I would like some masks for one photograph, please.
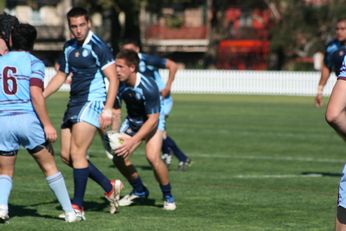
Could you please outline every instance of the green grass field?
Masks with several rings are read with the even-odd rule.
[[[132,158],[151,193],[147,204],[121,208],[120,213],[113,215],[108,214],[107,203],[102,197],[103,193],[100,187],[89,180],[85,200],[87,222],[68,224],[56,218],[61,211],[39,169],[29,155],[22,151],[18,155],[13,189],[10,200],[10,225],[0,225],[0,230],[147,230],[189,230],[224,231],[290,230],[294,231],[315,230],[334,230],[335,210],[339,175],[346,160],[346,145],[324,121],[325,108],[315,109],[312,97],[215,95],[178,95],[174,95],[175,105],[168,123],[168,131],[185,152],[193,159],[193,165],[187,172],[176,171],[177,162],[176,158],[170,171],[170,177],[177,203],[177,210],[173,212],[163,211],[160,207],[162,203],[160,190],[140,148]],[[114,168],[104,154],[99,137],[96,137],[90,151],[91,160],[111,178],[119,178],[120,174]],[[66,105],[67,93],[57,93],[48,100],[49,111],[58,129]],[[57,162],[64,175],[71,195],[73,190],[72,171],[61,163],[58,157],[59,149],[59,141],[55,145]],[[127,183],[123,195],[132,189]]]

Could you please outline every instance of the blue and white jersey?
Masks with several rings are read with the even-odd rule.
[[[338,78],[345,79],[346,79],[346,56],[344,56],[342,64],[340,70],[340,75],[339,73]]]
[[[165,83],[164,83],[160,74],[159,71],[160,68],[166,68],[167,59],[152,55],[145,54],[143,53],[139,53],[140,62],[139,65],[139,72],[145,76],[154,78],[154,79],[158,86],[160,91],[165,88]]]
[[[334,69],[336,76],[339,76],[341,67],[346,53],[346,46],[344,45],[343,45],[336,51],[332,54],[331,58],[332,62],[334,65]]]
[[[66,74],[73,73],[70,95],[70,104],[82,104],[88,101],[106,101],[106,87],[102,70],[114,62],[113,54],[109,46],[91,31],[90,32],[82,45],[78,44],[76,39],[72,39],[65,43],[64,50],[64,57],[60,63],[60,70]]]
[[[336,51],[340,50],[339,49],[342,45],[337,39],[333,39],[335,40],[330,41],[326,46],[323,63],[327,66],[330,71],[335,71],[336,73],[339,71],[340,67],[341,66],[337,67],[334,62],[336,61],[333,59],[333,55]]]
[[[161,105],[160,95],[159,90],[156,84],[152,78],[146,78],[141,74],[137,72],[137,78],[135,86],[129,86],[121,82],[119,88],[115,108],[121,108],[121,102],[124,101],[126,105],[127,113],[126,119],[130,122],[131,126],[137,130],[142,126],[147,119],[147,115],[150,114],[160,113]]]
[[[29,113],[33,113],[34,109],[31,101],[30,90],[30,86],[37,86],[43,88],[43,84],[45,72],[45,68],[44,63],[28,52],[22,51],[12,51],[1,57],[0,58],[0,116],[5,116]]]

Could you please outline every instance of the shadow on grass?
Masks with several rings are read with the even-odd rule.
[[[137,168],[145,171],[151,171],[153,170],[151,166],[149,165],[134,165],[136,169]],[[115,164],[112,164],[107,167],[109,168],[115,169],[117,168],[113,165]]]
[[[329,177],[341,177],[342,175],[341,173],[337,173],[323,172],[302,172],[301,174],[305,176],[311,176],[309,175],[314,176]]]
[[[38,205],[42,205],[40,204],[30,205],[26,206],[20,205],[10,204],[9,207],[10,208],[9,211],[10,218],[19,217],[39,217],[43,218],[50,219],[58,220],[59,218],[56,216],[47,215],[43,215],[37,212],[38,211],[34,208],[30,208],[30,207]],[[51,202],[47,203],[43,203],[41,204],[46,204],[57,203],[53,201]]]

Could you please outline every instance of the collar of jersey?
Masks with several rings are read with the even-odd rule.
[[[88,34],[83,44],[83,47],[84,45],[89,43],[94,33],[90,30],[89,30]]]
[[[135,88],[140,84],[141,78],[141,74],[138,72],[137,71],[136,78],[136,84],[135,82],[134,88]]]

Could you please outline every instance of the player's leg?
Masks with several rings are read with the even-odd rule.
[[[141,178],[136,169],[132,163],[128,158],[125,159],[121,157],[114,156],[113,161],[116,167],[120,172],[127,180],[132,187],[132,191],[128,194],[123,197],[119,200],[119,205],[122,206],[128,206],[134,203],[139,202],[144,199],[146,199],[149,195],[149,191],[145,186]]]
[[[171,96],[165,98],[163,102],[163,106],[161,112],[164,116],[165,117],[160,116],[160,122],[159,127],[163,132],[162,152],[163,154],[162,158],[168,166],[171,164],[172,160],[172,154],[174,154],[179,161],[178,169],[181,170],[186,170],[186,168],[190,166],[191,160],[186,155],[178,146],[174,140],[167,134],[167,125],[166,127],[168,117],[172,109],[173,105],[173,100]]]
[[[119,206],[127,206],[146,198],[149,196],[149,192],[143,183],[141,178],[136,169],[128,157],[124,159],[123,157],[119,157],[115,155],[113,158],[113,162],[116,167],[120,172],[127,180],[132,187],[132,191],[128,194],[123,197],[119,200]],[[129,121],[125,120],[121,126],[120,131],[122,135],[133,136],[135,133],[130,126]],[[139,146],[141,142],[137,143],[130,152],[132,154],[135,150]]]
[[[346,104],[346,81],[342,79],[338,79],[334,87],[327,106],[326,116],[326,120],[345,141],[346,139],[346,110],[345,112]],[[345,190],[346,184],[346,176],[345,178],[346,170],[344,166],[342,177],[339,185],[338,204],[336,220],[336,230],[339,231],[346,230],[346,194]]]
[[[96,131],[95,127],[85,122],[79,122],[72,126],[70,155],[71,155],[72,164],[73,168],[74,188],[74,197],[72,201],[73,204],[78,206],[81,211],[83,208],[83,203],[85,191],[86,189],[87,181],[89,174],[88,162],[86,156],[87,151],[92,141]]]
[[[338,200],[337,205],[336,224],[336,230],[339,231],[346,231],[346,164],[343,169],[342,174],[339,185]]]
[[[169,180],[168,171],[167,167],[163,161],[160,156],[161,151],[162,139],[162,131],[158,128],[154,135],[149,138],[146,143],[146,157],[149,162],[153,168],[155,176],[159,184],[163,195],[164,201],[164,209],[169,210],[175,210],[176,208],[174,198],[171,193],[171,186]]]
[[[173,153],[177,158],[179,161],[178,169],[181,170],[186,170],[186,169],[191,163],[191,159],[188,158],[182,150],[178,147],[176,143],[167,133],[166,136],[163,140],[163,145],[167,146]]]
[[[169,145],[166,141],[166,131],[164,131],[163,136],[162,149],[161,147],[162,154],[162,158],[165,163],[167,166],[169,168],[172,162],[173,151],[169,146]]]
[[[334,87],[327,106],[326,117],[327,122],[329,123],[344,140],[346,140],[346,109],[345,111],[346,105],[346,80],[340,79],[338,79]]]
[[[84,122],[81,122],[74,125],[72,129],[71,144],[71,154],[73,166],[74,170],[73,171],[75,186],[74,197],[72,203],[78,206],[82,211],[85,191],[88,177],[92,178],[95,181],[103,188],[105,192],[105,196],[110,202],[110,213],[116,213],[118,206],[118,199],[120,192],[122,188],[122,183],[118,180],[110,180],[89,161],[87,160],[86,155],[88,149],[92,142],[94,136],[96,132],[96,127],[88,123]]]
[[[68,222],[72,222],[79,221],[83,218],[80,216],[76,216],[76,215],[72,207],[68,192],[66,186],[63,175],[58,171],[54,157],[48,150],[46,147],[46,143],[38,146],[33,149],[28,150],[32,155],[40,167],[46,177],[46,179],[50,188],[53,192],[58,200],[63,209],[65,213],[65,220]]]
[[[54,153],[51,144],[45,139],[45,135],[39,120],[36,116],[28,117],[28,120],[31,118],[33,121],[25,123],[29,126],[22,127],[24,135],[20,137],[20,142],[34,158],[40,167],[45,176],[47,181],[50,188],[53,192],[60,203],[66,215],[66,221],[71,222],[79,221],[81,217],[77,217],[72,207],[71,203],[64,179],[62,174],[58,171],[55,160],[53,154]]]
[[[168,168],[172,162],[172,159],[173,151],[170,147],[168,142],[164,142],[166,141],[166,129],[167,129],[166,125],[167,119],[172,108],[173,104],[173,102],[172,97],[169,96],[162,101],[162,105],[160,113],[159,130],[160,128],[163,132],[163,140],[161,149],[162,153],[162,158]]]
[[[11,121],[22,121],[22,116],[17,115],[15,119],[12,117],[4,116],[0,116],[0,122],[1,126],[0,133],[0,222],[2,223],[6,222],[9,218],[8,213],[9,210],[8,203],[13,184],[12,180],[13,178],[15,161],[17,152],[19,148],[19,143],[14,131],[21,130],[21,123],[11,123]]]
[[[69,166],[72,167],[72,162],[70,154],[71,140],[71,129],[69,128],[62,128],[61,131],[60,152],[60,157],[63,162],[64,163]]]
[[[0,151],[0,223],[5,223],[9,219],[8,212],[8,203],[13,184],[12,181],[16,156],[16,154],[12,152],[12,153],[13,154],[9,155],[11,153],[7,152]]]

